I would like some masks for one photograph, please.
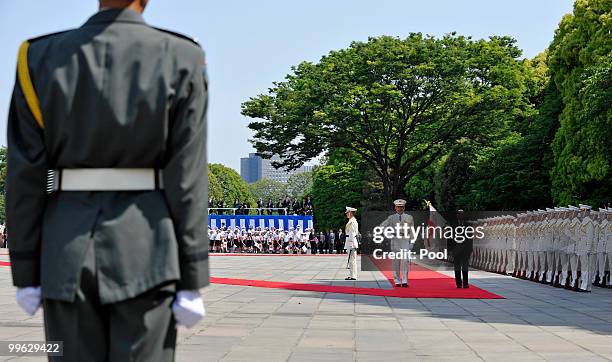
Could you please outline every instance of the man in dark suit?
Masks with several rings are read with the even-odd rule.
[[[470,238],[460,238],[455,237],[454,239],[447,239],[449,252],[452,252],[453,258],[455,278],[457,288],[469,288],[468,278],[469,270],[469,261],[472,253],[473,245],[473,240]],[[469,225],[465,221],[464,210],[457,210],[456,222],[454,222],[455,232],[460,228],[464,228]]]
[[[207,195],[206,129],[207,89],[204,54],[199,45],[189,38],[147,25],[142,16],[147,0],[100,0],[100,11],[79,28],[36,38],[23,43],[19,52],[17,79],[11,101],[8,123],[7,217],[9,226],[11,270],[19,305],[32,316],[43,302],[46,339],[50,341],[63,341],[63,361],[126,360],[173,361],[176,342],[176,323],[191,327],[205,314],[199,289],[209,284],[206,201]],[[48,195],[45,190],[48,185],[54,191]]]

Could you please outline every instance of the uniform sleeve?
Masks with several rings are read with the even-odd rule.
[[[390,217],[388,217],[378,226],[385,228],[389,226],[390,226]]]
[[[37,123],[29,109],[21,89],[17,81],[13,92],[9,110],[7,135],[8,143],[6,198],[7,231],[13,284],[18,287],[38,286],[40,282],[41,225],[46,201],[46,177],[48,168],[46,151],[43,131]]]
[[[349,229],[350,231],[349,237],[349,241],[356,241],[356,237],[358,232],[358,228],[356,222],[351,222]]]
[[[207,92],[207,83],[204,71],[204,58],[202,54],[198,65],[199,69],[193,69],[190,75],[185,78],[177,89],[177,98],[171,114],[168,147],[167,162],[164,171],[164,190],[174,225],[178,244],[181,278],[177,287],[181,290],[194,290],[209,285],[208,243],[206,231],[207,219],[206,207],[208,198],[207,181],[206,132]]]

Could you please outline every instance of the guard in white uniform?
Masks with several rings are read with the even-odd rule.
[[[393,274],[394,282],[396,287],[408,287],[409,259],[408,254],[414,244],[412,240],[408,237],[398,238],[400,237],[395,237],[390,240],[391,251],[396,252],[401,252],[407,257],[399,259],[397,258],[393,259]],[[406,201],[402,199],[399,199],[394,201],[395,214],[391,215],[381,223],[380,227],[396,227],[397,224],[403,229],[405,224],[409,228],[414,226],[414,221],[412,216],[404,213]]]
[[[348,266],[349,270],[349,276],[344,280],[356,280],[357,276],[357,255],[358,243],[357,236],[359,232],[358,229],[358,223],[354,215],[357,209],[347,206],[345,213],[348,219],[345,230],[346,235],[346,239],[344,248],[346,249],[349,256]]]
[[[591,206],[580,204],[581,214],[581,220],[578,231],[578,242],[576,246],[576,252],[578,263],[578,270],[580,270],[580,274],[579,283],[577,287],[577,291],[582,292],[591,292],[591,284],[592,264],[590,260],[593,256],[594,247],[593,243],[594,237],[594,228],[593,221],[590,216]]]
[[[606,221],[603,225],[601,229],[605,231],[605,248],[606,258],[604,262],[606,270],[604,274],[604,285],[609,287],[612,283],[612,279],[610,275],[612,268],[612,208],[608,208],[606,211]]]

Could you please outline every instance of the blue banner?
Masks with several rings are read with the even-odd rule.
[[[211,228],[214,227],[221,228],[223,225],[227,227],[236,227],[250,229],[252,225],[255,228],[269,228],[273,227],[277,229],[289,230],[291,227],[296,228],[299,226],[303,231],[307,228],[313,228],[313,216],[277,215],[208,215],[208,224]]]

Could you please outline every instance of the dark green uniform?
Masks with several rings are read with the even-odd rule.
[[[128,9],[112,9],[99,12],[78,29],[30,40],[27,55],[29,74],[39,102],[42,123],[36,116],[26,98],[27,91],[17,82],[13,93],[8,121],[7,219],[14,286],[41,286],[48,340],[64,340],[64,348],[70,360],[89,360],[88,353],[107,353],[99,358],[112,360],[143,359],[171,359],[175,341],[175,329],[170,307],[175,289],[197,290],[209,283],[206,206],[207,196],[206,130],[207,84],[203,51],[196,43],[179,35],[147,26],[140,14]],[[47,170],[73,168],[163,168],[163,190],[141,191],[62,191],[46,194]],[[71,326],[85,326],[72,332]]]

